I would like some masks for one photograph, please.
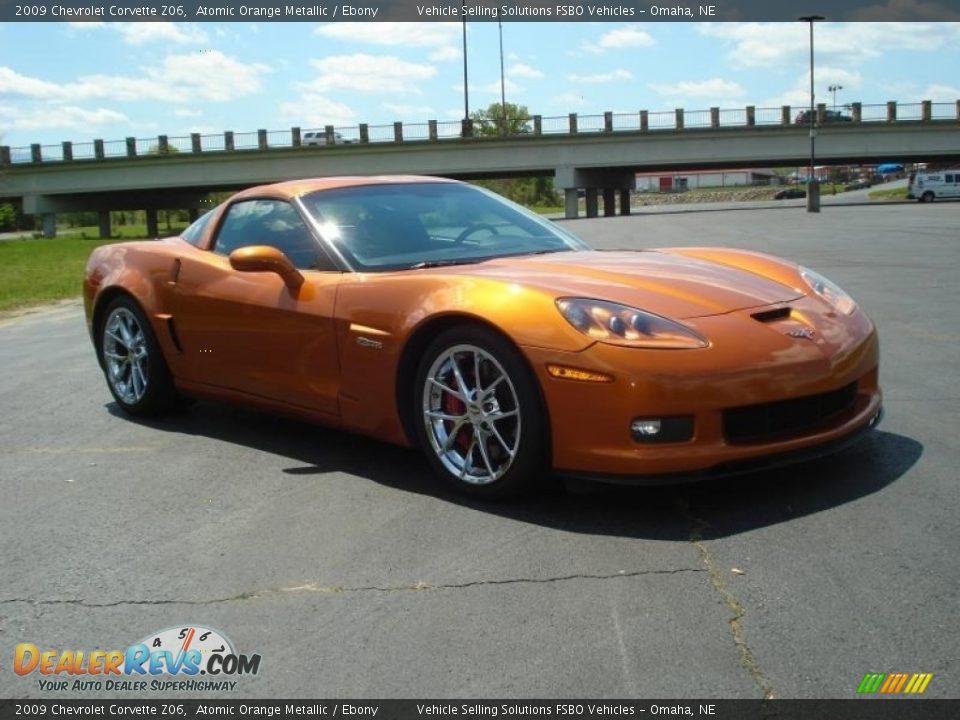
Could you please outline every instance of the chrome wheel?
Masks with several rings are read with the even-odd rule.
[[[456,344],[440,352],[427,371],[422,390],[422,416],[427,438],[437,459],[452,477],[474,486],[493,483],[503,477],[513,465],[520,446],[522,425],[518,394],[510,375],[490,352],[471,344]]]
[[[134,313],[123,305],[115,308],[109,315],[104,325],[102,344],[103,357],[108,382],[115,395],[124,403],[130,406],[135,405],[143,399],[148,389],[149,363],[149,352],[145,333]]]

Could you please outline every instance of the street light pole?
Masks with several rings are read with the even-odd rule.
[[[844,86],[835,84],[828,87],[828,91],[832,93],[832,107],[835,112],[837,107],[836,99],[836,95],[837,91],[842,90]]]
[[[467,49],[467,29],[465,17],[462,22],[463,52],[463,66],[464,88],[464,120],[469,120],[468,78]]]
[[[798,20],[809,23],[810,77],[810,98],[809,121],[810,153],[810,172],[807,185],[807,212],[818,213],[820,209],[820,190],[819,183],[815,177],[815,158],[816,116],[814,81],[814,22],[825,20],[825,17],[817,15],[800,16]]]
[[[501,135],[507,135],[507,113],[505,99],[505,83],[504,64],[503,39],[502,22],[498,19],[499,37],[500,60],[501,90],[501,110],[502,124]]]

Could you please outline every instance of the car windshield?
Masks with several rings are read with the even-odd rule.
[[[467,184],[436,182],[371,185],[317,191],[301,198],[303,205],[313,217],[322,236],[337,247],[350,264],[358,270],[382,271],[470,263],[498,257],[589,249],[584,242],[567,231],[527,210],[488,191]]]

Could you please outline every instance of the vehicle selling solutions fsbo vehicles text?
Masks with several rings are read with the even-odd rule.
[[[627,18],[647,14],[654,17],[677,17],[716,16],[716,5],[699,5],[695,14],[693,7],[651,5],[647,10],[618,5],[602,5],[569,3],[546,7],[515,5],[485,6],[463,4],[459,6],[450,4],[416,5],[417,16],[432,18],[508,18],[529,17],[584,18]]]

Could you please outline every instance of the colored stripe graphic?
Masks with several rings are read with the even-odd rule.
[[[924,692],[932,677],[932,673],[920,673],[914,675],[909,684],[905,692],[913,694],[920,694]]]
[[[877,692],[885,676],[883,673],[866,673],[857,690],[857,693],[864,693],[871,694]]]
[[[923,694],[933,677],[932,673],[866,673],[857,689],[858,694],[871,694],[875,693],[886,694]]]
[[[891,673],[888,677],[880,691],[881,693],[892,694],[898,694],[901,690],[908,677],[908,673]]]

